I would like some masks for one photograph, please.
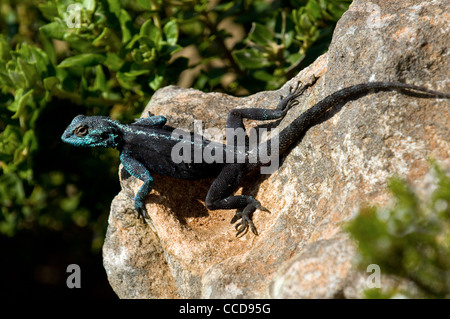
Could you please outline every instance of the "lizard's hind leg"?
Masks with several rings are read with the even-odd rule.
[[[252,220],[253,212],[257,209],[269,212],[269,210],[262,206],[254,197],[245,195],[235,196],[231,196],[237,187],[241,179],[255,165],[249,165],[249,163],[238,163],[227,163],[211,186],[208,192],[205,203],[207,208],[212,210],[219,209],[242,209],[242,211],[236,213],[230,223],[240,222],[236,224],[237,236],[245,234],[250,228],[253,233],[258,234],[257,230]],[[305,90],[315,82],[315,79],[309,83],[301,86],[299,81],[295,88],[290,87],[289,94],[285,97],[280,97],[280,101],[275,109],[263,109],[257,108],[235,109],[231,110],[228,116],[226,127],[233,129],[241,129],[245,131],[243,120],[245,118],[255,120],[271,120],[283,118],[291,107],[297,104],[296,98],[300,96]],[[234,142],[227,139],[227,146],[231,146],[231,149],[235,149],[233,145],[228,145]],[[246,145],[248,141],[248,137],[246,134]],[[236,155],[232,158],[236,161]]]
[[[253,166],[246,163],[227,163],[221,172],[211,186],[208,192],[205,203],[207,208],[212,210],[219,209],[242,209],[242,211],[236,213],[230,223],[234,223],[240,220],[236,225],[237,236],[245,234],[250,228],[253,233],[258,234],[257,230],[252,220],[253,212],[257,209],[269,212],[266,208],[261,205],[254,197],[245,195],[235,196],[231,196],[237,187],[241,179]],[[226,127],[234,129],[242,129],[245,133],[245,128],[243,122],[244,118],[255,120],[270,120],[283,118],[291,107],[297,104],[296,98],[302,94],[311,84],[300,86],[300,81],[294,89],[290,88],[289,93],[286,97],[280,97],[280,101],[275,109],[263,109],[257,108],[235,109],[231,110],[228,116]],[[234,149],[234,145],[228,145],[233,142],[227,139],[227,145]],[[246,134],[246,144],[248,144],[248,137]],[[236,161],[236,155],[232,158]]]
[[[253,212],[257,209],[269,212],[266,208],[261,205],[254,197],[246,195],[238,195],[230,196],[236,189],[241,179],[246,174],[246,169],[245,164],[227,164],[223,169],[211,186],[206,197],[205,205],[209,210],[224,209],[244,209],[240,212],[237,212],[230,222],[234,223],[240,219],[242,220],[235,226],[237,231],[236,236],[245,234],[248,230],[249,227],[253,233],[257,235],[258,233],[252,219]]]
[[[311,86],[313,82],[308,84],[302,85],[302,87],[298,81],[296,88],[289,87],[289,94],[285,97],[281,96],[277,106],[275,109],[248,108],[242,109],[235,109],[231,110],[228,116],[226,128],[236,128],[240,127],[245,128],[241,120],[245,118],[253,120],[258,120],[262,121],[280,119],[284,117],[288,113],[289,109],[298,104],[297,98],[309,87]]]

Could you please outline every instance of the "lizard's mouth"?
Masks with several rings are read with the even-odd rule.
[[[64,132],[61,137],[61,140],[64,142],[69,144],[73,146],[82,147],[94,147],[97,145],[91,145],[90,141],[86,139],[82,139],[76,136],[71,132]]]
[[[61,139],[63,142],[71,144],[70,138],[71,136],[71,134],[67,132],[64,132],[61,137]]]
[[[71,134],[68,132],[64,132],[62,135],[61,139],[64,140],[68,139],[68,137],[69,139]]]
[[[90,147],[111,148],[115,148],[118,144],[116,140],[118,138],[117,135],[111,133],[101,137],[100,139],[98,136],[88,136],[80,137],[71,131],[67,131],[62,134],[61,139],[64,142],[77,147]]]
[[[61,140],[66,143],[70,144],[74,146],[83,146],[83,145],[72,133],[68,132],[64,132],[61,137]]]

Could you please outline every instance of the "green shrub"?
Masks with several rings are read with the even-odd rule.
[[[433,169],[437,182],[437,186],[428,199],[420,199],[407,183],[394,177],[390,182],[389,189],[393,196],[394,201],[392,206],[379,208],[371,207],[362,209],[357,217],[347,225],[347,229],[357,242],[360,259],[358,264],[363,268],[371,264],[378,264],[382,273],[406,279],[415,284],[419,291],[416,295],[411,291],[403,291],[399,288],[393,288],[389,291],[377,288],[367,291],[368,297],[390,297],[398,293],[410,297],[445,298],[450,297],[450,177],[446,175],[444,171],[434,164]]]
[[[4,0],[1,5],[0,34],[0,233],[12,235],[20,228],[32,228],[37,225],[60,230],[69,222],[82,227],[89,225],[101,229],[108,212],[108,204],[119,187],[116,176],[118,160],[116,153],[106,150],[81,151],[67,148],[59,141],[64,128],[77,113],[105,115],[124,121],[129,121],[138,116],[153,93],[160,87],[179,83],[181,71],[194,70],[189,80],[195,88],[207,91],[213,90],[237,94],[247,94],[266,89],[277,89],[303,67],[325,51],[336,22],[349,5],[350,0],[234,1],[219,1],[213,6],[210,1],[193,0],[173,1],[143,0],[57,0],[53,1],[33,0],[16,1]],[[189,53],[188,47],[194,48],[194,53]]]

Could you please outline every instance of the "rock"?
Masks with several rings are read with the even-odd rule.
[[[155,176],[154,189],[147,199],[146,207],[152,223],[143,226],[137,219],[132,199],[142,183],[120,170],[122,190],[113,201],[103,252],[105,268],[112,287],[120,298],[329,298],[362,296],[359,292],[365,273],[356,275],[351,262],[355,255],[354,244],[341,229],[342,224],[356,213],[361,205],[371,204],[382,205],[390,200],[385,185],[390,176],[397,175],[420,187],[429,166],[427,160],[434,157],[442,166],[450,167],[450,114],[448,101],[407,95],[397,92],[379,92],[362,97],[336,109],[333,115],[310,128],[283,159],[280,168],[270,176],[255,173],[247,176],[238,192],[253,195],[273,213],[257,211],[253,216],[260,235],[248,234],[236,239],[234,227],[229,223],[235,211],[208,211],[203,203],[212,180],[192,181],[177,180],[163,176]],[[275,108],[280,95],[286,95],[289,87],[314,75],[319,78],[316,84],[299,98],[300,102],[279,125],[285,127],[305,110],[332,92],[354,84],[371,81],[400,81],[448,92],[450,63],[447,52],[450,44],[448,23],[446,19],[448,1],[371,1],[355,0],[337,25],[329,51],[277,91],[265,92],[242,98],[238,98],[218,93],[207,93],[170,86],[156,92],[145,111],[168,116],[169,125],[190,129],[194,119],[203,121],[204,128],[224,128],[229,109],[252,107]],[[248,126],[259,124],[249,121]]]
[[[275,298],[335,298],[342,294],[342,289],[352,269],[352,264],[351,260],[355,253],[355,249],[347,237],[343,235],[338,235],[330,239],[324,239],[316,241],[304,247],[302,251],[285,263],[278,272],[272,281],[272,285],[270,291],[270,295]],[[332,267],[330,267],[330,261],[332,261]]]
[[[129,298],[174,298],[178,296],[175,283],[167,265],[164,255],[164,251],[158,241],[157,234],[150,228],[131,219],[131,215],[125,213],[133,206],[133,200],[128,197],[124,192],[120,192],[114,199],[112,203],[107,238],[104,244],[103,249],[104,264],[106,268],[109,282],[114,289],[118,296]]]

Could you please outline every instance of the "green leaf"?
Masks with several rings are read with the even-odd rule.
[[[7,61],[11,59],[11,55],[10,54],[11,48],[9,45],[8,41],[4,35],[0,34],[0,60]]]
[[[295,32],[292,30],[287,32],[286,32],[284,36],[283,43],[285,48],[289,48],[293,42],[295,36]]]
[[[313,25],[309,16],[307,15],[309,14],[303,13],[299,18],[299,26],[304,30],[309,30]]]
[[[69,77],[70,77],[68,70],[59,68],[56,68],[56,77],[60,83],[63,83],[66,78]]]
[[[301,53],[295,53],[290,55],[289,55],[287,59],[290,65],[298,64],[299,63],[305,58],[305,54]]]
[[[142,51],[142,53],[146,51],[148,51],[149,48],[153,48],[153,49],[161,47],[158,45],[160,44],[158,39],[158,41],[154,41],[154,40],[147,36],[140,36],[139,39],[140,48],[138,50]],[[157,38],[160,39],[160,37]]]
[[[99,54],[87,53],[83,53],[85,54],[81,54],[67,58],[61,62],[58,66],[59,68],[76,67],[84,67],[97,65],[101,63],[106,59],[104,55]]]
[[[111,29],[107,28],[104,28],[100,35],[92,41],[92,45],[98,47],[107,45],[112,32]]]
[[[109,7],[109,12],[111,13],[119,19],[120,15],[121,7],[120,0],[107,0]]]
[[[0,133],[0,152],[2,160],[6,160],[9,157],[14,154],[15,150],[21,145],[21,137],[20,130],[18,127],[11,125],[7,125],[4,131]]]
[[[26,146],[29,151],[32,152],[38,149],[38,145],[36,136],[34,130],[31,129],[26,131],[23,137],[23,142],[22,144]]]
[[[153,41],[153,42],[158,43],[161,37],[160,30],[156,27],[151,19],[149,19],[141,26],[139,34],[142,37],[147,37]]]
[[[6,70],[2,69],[2,66],[0,66],[0,84],[5,86],[6,87],[13,87],[14,85],[10,77],[9,72],[6,72]]]
[[[35,66],[36,64],[37,63],[31,64],[28,63],[23,60],[24,59],[18,58],[17,61],[21,71],[25,78],[27,87],[31,87],[34,86],[37,81],[40,80],[40,73],[39,75]]]
[[[126,10],[122,9],[121,10],[119,20],[121,28],[122,36],[122,43],[126,43],[131,40],[132,37],[133,27],[131,18]]]
[[[134,34],[128,43],[126,44],[125,49],[125,50],[129,51],[133,49],[137,42],[138,44],[140,37],[138,34]]]
[[[348,8],[348,4],[346,3],[331,3],[327,6],[327,10],[322,11],[322,14],[329,20],[335,22],[339,20],[339,19],[342,15]]]
[[[53,76],[51,77],[46,78],[43,80],[44,88],[48,91],[52,91],[54,86],[61,82],[56,78],[58,77]]]
[[[114,53],[109,52],[106,54],[106,58],[103,64],[109,68],[114,71],[119,71],[123,64],[124,64],[124,60],[121,59],[118,55]]]
[[[8,67],[8,74],[11,81],[14,85],[15,86],[21,88],[26,88],[26,80],[23,75],[22,72],[18,72],[14,70],[13,70]],[[11,62],[6,65],[9,66],[12,64],[12,61],[9,61]]]
[[[48,2],[44,4],[39,4],[38,7],[42,14],[45,18],[51,21],[52,20],[56,17],[58,17],[58,11],[55,3],[53,2]]]
[[[15,108],[15,113],[11,118],[11,119],[15,119],[19,118],[19,116],[23,114],[25,110],[25,107],[29,101],[32,97],[33,90],[30,90],[24,94],[23,95],[21,90],[16,96],[15,101],[12,103],[9,109],[14,110]]]
[[[265,82],[267,82],[275,81],[279,78],[263,70],[259,70],[255,72],[254,75],[255,78]]]
[[[305,5],[305,9],[308,15],[312,21],[318,21],[322,19],[321,8],[319,4],[314,0],[310,0],[306,6]]]
[[[104,47],[104,49],[109,50],[107,51],[112,50],[112,51],[117,50],[121,47],[121,43],[114,30],[107,27],[105,27],[100,35],[93,41],[92,40],[92,45],[96,47]]]
[[[116,77],[116,78],[119,83],[123,88],[131,90],[135,85],[134,80],[135,82],[135,77],[121,72],[117,72]]]
[[[273,36],[268,28],[258,23],[252,23],[252,28],[249,34],[249,39],[258,44],[265,46],[274,41]]]
[[[161,84],[163,83],[164,77],[161,75],[155,75],[151,81],[149,83],[149,87],[156,91],[156,90],[160,88]]]
[[[173,19],[169,21],[169,22],[165,24],[163,28],[163,32],[165,36],[167,41],[170,45],[174,45],[177,43],[178,37],[178,29],[177,25],[176,20]]]
[[[95,9],[96,5],[96,1],[94,0],[83,0],[83,7],[88,11],[93,12]]]
[[[257,69],[265,67],[270,65],[269,61],[266,59],[262,53],[254,49],[243,49],[241,50],[237,50],[233,52],[233,55],[236,60],[239,64],[245,68],[252,69]]]
[[[145,74],[147,74],[151,71],[147,69],[137,69],[135,70],[131,70],[127,72],[124,72],[124,75],[131,78],[132,77],[136,77]]]
[[[44,33],[40,32],[39,35],[39,39],[41,40],[43,49],[49,63],[51,62],[52,65],[56,64],[57,58],[56,54],[55,47],[52,40],[47,36]]]
[[[88,93],[88,82],[85,75],[84,74],[81,78],[80,82],[79,83],[79,87],[81,96],[84,100],[87,97]]]
[[[50,64],[50,60],[46,52],[42,50],[39,48],[34,47],[30,47],[31,55],[31,57],[27,62],[35,64],[36,68],[41,75],[47,71]]]
[[[101,65],[97,65],[95,68],[96,78],[95,76],[94,84],[93,86],[94,90],[105,91],[107,90],[107,85],[106,78]]]
[[[64,38],[68,30],[65,24],[58,21],[57,21],[50,23],[43,26],[39,29],[41,32],[50,38],[52,38],[60,40],[64,40]]]
[[[151,10],[151,1],[147,0],[139,0],[137,1],[139,5],[143,7],[143,8],[147,10]]]
[[[162,46],[160,49],[160,53],[162,56],[167,55],[165,56],[170,56],[179,51],[180,49],[181,48],[177,45],[162,45]]]

